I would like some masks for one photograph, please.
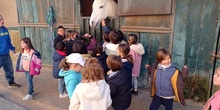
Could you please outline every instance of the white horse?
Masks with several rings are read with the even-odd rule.
[[[94,0],[93,5],[93,11],[90,18],[90,26],[96,26],[98,22],[108,17],[116,17],[118,15],[117,10],[118,7],[117,6],[116,2],[112,0]]]

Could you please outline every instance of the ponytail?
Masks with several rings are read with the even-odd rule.
[[[65,71],[67,71],[69,68],[69,66],[67,62],[65,61],[68,59],[65,58],[63,59],[62,59],[59,65],[59,67],[63,69]]]
[[[128,61],[129,62],[133,64],[134,64],[134,60],[132,55],[130,54],[129,53],[126,57],[126,58]]]

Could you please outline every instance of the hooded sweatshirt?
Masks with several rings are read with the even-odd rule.
[[[70,103],[69,110],[107,110],[107,109],[111,104],[112,102],[110,94],[110,88],[108,84],[106,83],[104,79],[102,80],[100,80],[97,82],[84,83],[80,83],[77,85],[75,90],[70,101]]]
[[[136,43],[138,44],[132,44],[130,47],[130,53],[133,57],[134,61],[134,65],[132,69],[132,76],[135,77],[139,77],[140,71],[141,66],[142,56],[145,52],[143,45],[140,43]]]
[[[68,94],[69,98],[71,98],[74,90],[75,90],[76,87],[81,81],[82,76],[80,72],[77,72],[73,70],[64,71],[62,68],[59,73],[59,76],[64,77],[64,80]]]
[[[0,26],[0,55],[5,55],[9,53],[9,49],[10,50],[14,51],[15,49],[15,48],[11,43],[11,39],[8,31],[6,27],[2,26],[1,28]]]

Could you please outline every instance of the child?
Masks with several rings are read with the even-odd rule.
[[[74,30],[68,30],[66,36],[66,37],[63,41],[65,44],[65,48],[66,46],[65,51],[67,55],[70,55],[72,52],[73,54],[72,46],[74,42],[74,38],[75,40],[78,34],[78,32]]]
[[[111,105],[112,101],[110,95],[110,89],[109,85],[105,82],[105,79],[103,74],[103,70],[100,64],[99,63],[98,59],[94,58],[91,58],[87,60],[84,67],[82,71],[82,82],[77,85],[75,90],[70,101],[70,103],[69,110],[107,110],[107,108]]]
[[[96,37],[91,36],[91,35],[87,33],[83,35],[85,36],[84,37],[87,39],[88,39],[89,42],[86,48],[87,48],[87,53],[88,51],[92,51],[92,50],[97,43],[96,39],[94,38]]]
[[[109,44],[110,44],[109,33],[104,32],[106,33],[103,34],[103,38],[102,36],[104,43],[102,44],[103,50],[104,53],[106,49],[106,45]]]
[[[41,64],[41,58],[40,53],[33,48],[30,38],[26,37],[21,39],[21,44],[22,52],[20,54],[18,58],[16,67],[16,71],[20,72],[24,71],[25,73],[28,86],[28,94],[22,99],[25,100],[33,99],[34,95],[33,77],[35,75],[36,75],[40,74],[40,70],[42,65]]]
[[[184,99],[183,90],[183,86],[184,88],[183,82],[187,76],[188,74],[188,70],[186,64],[183,68],[181,73],[179,69],[173,65],[172,66],[171,59],[171,54],[165,49],[159,49],[156,54],[156,57],[157,61],[153,66],[151,70],[148,64],[144,67],[148,68],[148,71],[151,71],[151,89],[150,94],[153,98],[150,106],[150,110],[158,110],[161,104],[164,105],[166,110],[172,110],[173,102],[173,101],[177,101],[183,105],[184,107],[186,104]]]
[[[114,54],[112,55],[119,55],[117,53],[117,49],[118,45],[120,42],[121,38],[119,34],[115,31],[110,31],[109,35],[110,43],[106,45],[105,53],[108,55]]]
[[[109,55],[107,59],[107,63],[108,67],[111,71],[109,74],[109,76],[107,78],[107,83],[109,84],[111,92],[110,92],[112,100],[112,105],[113,109],[118,110],[125,110],[130,106],[131,102],[131,85],[127,82],[131,82],[129,77],[128,72],[125,68],[122,67],[123,65],[120,57],[119,57],[115,55]]]
[[[124,43],[120,43],[117,48],[117,52],[121,59],[123,64],[123,69],[124,67],[127,71],[127,75],[129,76],[129,80],[130,88],[132,88],[132,70],[134,62],[133,58],[131,54],[129,54],[130,50],[130,48],[128,44]]]
[[[53,47],[56,49],[55,47],[56,45],[59,41],[63,41],[65,38],[65,30],[63,26],[59,26],[57,29],[57,33],[58,35],[54,40],[54,41]]]
[[[220,99],[220,90],[219,90],[213,94],[211,98],[207,101],[203,109],[204,110],[220,110],[220,103],[219,105]],[[219,67],[215,69],[215,74],[213,78],[213,84],[217,86],[220,86],[220,67]]]
[[[64,59],[61,61],[59,66],[62,67],[62,68],[59,73],[59,76],[64,77],[64,79],[65,83],[69,98],[71,98],[73,92],[77,84],[79,84],[81,80],[82,75],[81,75],[80,71],[81,69],[84,65],[84,61],[82,57],[79,53],[74,53],[70,54],[66,59]]]
[[[132,69],[132,85],[133,89],[132,93],[135,95],[138,95],[138,82],[137,78],[139,77],[141,65],[142,56],[145,52],[143,45],[141,43],[137,43],[138,38],[136,34],[129,34],[128,37],[128,41],[127,39],[129,46],[130,44],[130,53],[133,57],[134,61],[134,65]]]
[[[61,41],[57,43],[55,47],[56,47],[56,51],[54,53],[52,57],[53,63],[53,67],[52,71],[53,75],[54,78],[58,79],[58,85],[59,97],[62,98],[68,97],[68,94],[65,93],[65,88],[64,77],[60,77],[59,75],[59,71],[60,71],[59,65],[61,61],[61,60],[65,58],[66,54],[64,51],[65,46],[63,42]]]
[[[102,69],[103,67],[104,73],[105,78],[107,74],[107,73],[109,70],[108,66],[107,68],[106,60],[108,56],[103,52],[103,48],[102,48],[101,44],[97,44],[93,49],[93,53],[96,58],[100,61],[101,65]]]

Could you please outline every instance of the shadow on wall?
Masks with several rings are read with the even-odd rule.
[[[16,50],[17,53],[15,54],[14,55],[11,51],[10,54],[13,62],[16,61],[19,54],[21,50],[20,42],[20,38],[19,31],[17,30],[9,30],[10,35],[12,44],[15,46]]]

